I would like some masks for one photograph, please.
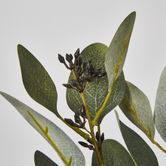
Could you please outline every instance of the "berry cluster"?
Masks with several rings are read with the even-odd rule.
[[[77,49],[73,56],[72,54],[66,54],[65,59],[62,55],[58,54],[58,57],[59,61],[65,65],[67,69],[68,69],[74,72],[75,78],[75,79],[70,80],[70,82],[66,84],[62,84],[67,88],[69,88],[74,89],[81,93],[84,89],[87,82],[91,82],[95,78],[104,76],[106,73],[101,71],[101,68],[97,69],[94,68],[91,61],[85,62],[84,63],[80,55],[80,51],[81,50]],[[67,60],[67,64],[66,62]]]

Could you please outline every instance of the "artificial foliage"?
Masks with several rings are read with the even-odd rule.
[[[110,46],[100,43],[93,43],[81,51],[77,49],[74,54],[66,54],[65,56],[58,54],[59,62],[71,73],[68,77],[68,81],[62,85],[66,88],[66,100],[70,110],[74,112],[74,117],[65,118],[61,116],[61,110],[57,110],[57,93],[55,84],[42,64],[22,45],[18,45],[18,52],[22,76],[24,86],[31,98],[45,107],[46,111],[50,111],[59,119],[75,132],[82,137],[82,140],[75,140],[83,147],[92,151],[92,166],[159,166],[158,161],[153,151],[145,141],[138,134],[123,123],[120,119],[115,109],[118,105],[120,109],[128,119],[142,131],[149,139],[156,146],[166,154],[166,150],[154,139],[155,127],[165,142],[166,140],[166,67],[162,72],[158,87],[154,112],[154,116],[147,96],[137,87],[132,83],[125,79],[123,68],[135,20],[136,12],[131,12],[120,25],[111,42]],[[53,148],[63,162],[65,166],[86,166],[85,158],[79,147],[71,140],[67,133],[64,133],[62,129],[56,125],[56,122],[52,122],[45,117],[38,113],[28,106],[15,98],[4,92],[0,92],[3,97],[16,108],[16,109],[30,125],[40,133]],[[106,139],[100,127],[105,117],[110,111],[115,111],[120,130],[127,147],[127,150],[118,140]],[[54,162],[48,157],[37,149],[34,155],[34,162],[36,166],[56,166],[59,164]]]

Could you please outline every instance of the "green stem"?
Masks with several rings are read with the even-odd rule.
[[[102,152],[102,147],[101,136],[99,139],[99,144],[100,152],[101,160],[104,161],[103,155]],[[101,135],[101,130],[100,125],[99,123],[97,127],[99,135],[100,137]]]
[[[96,127],[98,127],[98,131],[99,135],[101,135],[101,131],[100,124]]]
[[[90,129],[91,136],[92,138],[93,144],[95,148],[96,155],[100,166],[104,166],[104,162],[101,157],[102,156],[97,143],[95,137],[94,130],[94,126],[93,126],[91,118],[89,112],[88,106],[87,106],[85,98],[83,93],[80,93],[80,95],[82,99],[83,104],[85,108],[86,116],[87,117]]]
[[[43,127],[34,116],[32,113],[28,112],[29,115],[37,126],[42,132],[44,134],[48,141],[52,146],[55,150],[63,162],[64,162],[65,166],[71,166],[71,161],[72,159],[71,156],[69,160],[66,159],[66,158],[60,150],[56,144],[52,139],[50,135],[48,134],[48,130],[49,130],[47,126],[46,127],[46,128]]]
[[[150,139],[152,142],[154,144],[161,150],[165,153],[166,153],[166,149],[165,149],[157,142],[153,139]]]
[[[93,126],[90,114],[85,98],[83,93],[80,93],[80,96],[82,100],[83,104],[85,108],[85,111],[86,115],[89,125],[91,137],[91,142],[94,146],[95,148],[95,152],[100,166],[104,166],[104,162],[101,157],[102,156],[100,150],[99,152],[99,148],[96,141],[94,131],[94,124]],[[77,80],[77,76],[74,70],[72,70],[72,74],[73,74],[75,80]]]

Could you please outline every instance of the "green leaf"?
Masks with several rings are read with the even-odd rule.
[[[54,143],[58,148],[58,149],[65,157],[68,161],[72,156],[72,166],[78,165],[83,166],[85,166],[85,160],[83,155],[81,151],[80,150],[70,138],[58,127],[53,123],[46,118],[29,107],[23,103],[11,96],[3,92],[0,92],[1,95],[13,105],[16,109],[24,118],[28,123],[42,135],[53,147],[55,150],[55,146],[53,146],[54,145],[50,143],[50,141],[46,135],[50,137]],[[44,130],[44,132],[43,132],[41,128],[45,129]],[[40,124],[40,128],[39,126]]]
[[[96,68],[102,68],[102,71],[104,71],[104,60],[107,49],[107,46],[103,44],[99,43],[94,43],[85,48],[81,53],[80,57],[82,58],[83,62],[92,61],[92,65]],[[79,112],[82,106],[82,102],[81,98],[79,94],[76,90],[70,89],[68,87],[66,95],[67,103],[69,105],[70,109],[74,111],[75,112]],[[92,83],[88,83],[88,89],[92,90],[97,89],[97,87],[98,87],[102,88],[100,92],[101,96],[102,99],[104,95],[105,97],[105,86],[101,86],[104,84],[105,84],[106,77],[101,78],[103,79],[95,79]],[[75,78],[71,72],[68,83],[70,83],[71,80]],[[97,107],[98,102],[96,102],[96,104],[93,110]],[[95,112],[93,111],[91,111],[91,114],[95,114]],[[92,88],[90,89],[90,85],[91,85],[93,84]],[[97,94],[98,93],[94,93],[96,94],[96,98],[98,97]],[[88,90],[85,92],[88,93]],[[88,96],[91,96],[91,92],[90,95]],[[107,85],[107,80],[106,83]],[[93,98],[92,96],[91,98]]]
[[[57,164],[53,162],[53,161],[44,154],[42,152],[38,151],[36,151],[35,154],[34,158],[35,164],[35,166],[59,166]]]
[[[127,82],[126,86],[127,86],[125,95],[120,105],[120,107],[125,115],[126,115],[128,119],[132,122],[139,128],[150,138],[154,138],[155,131],[153,121],[153,119],[151,107],[148,99],[143,92],[131,83],[129,82]]]
[[[89,111],[90,111],[92,117],[95,117],[97,111],[100,107],[104,100],[108,92],[108,80],[106,75],[102,77],[94,79],[92,82],[88,82],[84,91],[84,95],[87,103],[89,107]],[[107,53],[107,48],[108,47],[103,44],[99,43],[94,43],[87,47],[83,50],[80,56],[81,57],[83,62],[91,61],[94,67],[94,68],[99,69],[100,67],[104,73],[105,71],[104,66],[104,62],[106,51]],[[125,83],[123,74],[121,74],[121,75],[116,82],[111,96],[109,101],[104,110],[100,120],[109,112],[116,106],[120,103],[124,95],[125,91]],[[79,112],[82,107],[82,102],[81,98],[79,94],[76,90],[71,89],[67,89],[66,98],[67,98],[67,102],[71,110],[75,112]],[[73,79],[74,79],[72,74],[71,73],[69,80],[69,84],[72,78]]]
[[[115,80],[119,77],[122,71],[128,48],[130,39],[134,24],[135,20],[136,14],[137,13],[133,12],[132,13],[128,15],[124,21],[122,22],[117,31],[108,49],[105,59],[105,67],[107,74],[109,82],[109,84],[108,88],[109,90],[114,81]]]
[[[158,88],[157,91],[155,106],[155,111],[154,109],[155,117],[155,122],[156,128],[160,135],[166,143],[166,67],[165,67],[161,75]]]
[[[57,93],[56,88],[51,78],[45,69],[42,65],[26,48],[21,45],[18,45],[18,52],[20,63],[22,73],[22,77],[25,88],[30,96],[36,101],[47,108],[48,109],[53,112],[58,116],[59,116],[58,112],[57,111]]]
[[[136,162],[138,166],[158,166],[158,162],[156,157],[154,153],[150,147],[148,145],[139,135],[129,128],[123,123],[119,120],[119,124],[122,135],[129,151]]]
[[[103,159],[104,157],[105,166],[135,166],[134,163],[134,162],[130,155],[127,151],[120,143],[116,141],[111,139],[108,139],[104,141],[102,145]],[[97,162],[95,153],[93,153],[92,162],[92,166],[99,166]]]

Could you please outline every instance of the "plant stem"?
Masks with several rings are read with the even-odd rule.
[[[98,127],[98,132],[100,137],[101,133],[100,124],[96,127]]]
[[[166,153],[166,149],[165,149],[157,142],[153,139],[150,139],[153,144],[154,144],[161,150],[165,153]]]
[[[52,146],[55,150],[63,162],[64,162],[65,166],[71,166],[71,161],[72,159],[71,156],[69,160],[66,159],[66,158],[60,150],[56,144],[52,139],[50,135],[48,134],[48,130],[49,130],[47,126],[44,128],[38,121],[34,116],[32,113],[28,112],[29,115],[37,126],[45,136],[48,141]]]
[[[104,161],[103,161],[101,156],[102,156],[97,143],[95,137],[94,130],[94,126],[93,126],[91,118],[89,112],[88,106],[87,106],[85,98],[83,93],[80,93],[81,99],[82,97],[83,104],[85,108],[86,115],[88,120],[89,125],[92,139],[93,143],[93,144],[95,148],[96,155],[100,166],[104,166]]]
[[[91,143],[93,144],[95,148],[95,152],[100,166],[104,166],[104,161],[102,159],[102,155],[101,151],[100,151],[97,143],[95,137],[94,130],[94,126],[92,122],[92,121],[88,107],[88,106],[85,99],[83,92],[82,92],[80,93],[79,93],[82,100],[83,104],[85,108],[85,112],[89,125],[91,137],[91,141],[92,141]],[[72,70],[72,73],[75,80],[77,80],[77,76],[74,70]]]

